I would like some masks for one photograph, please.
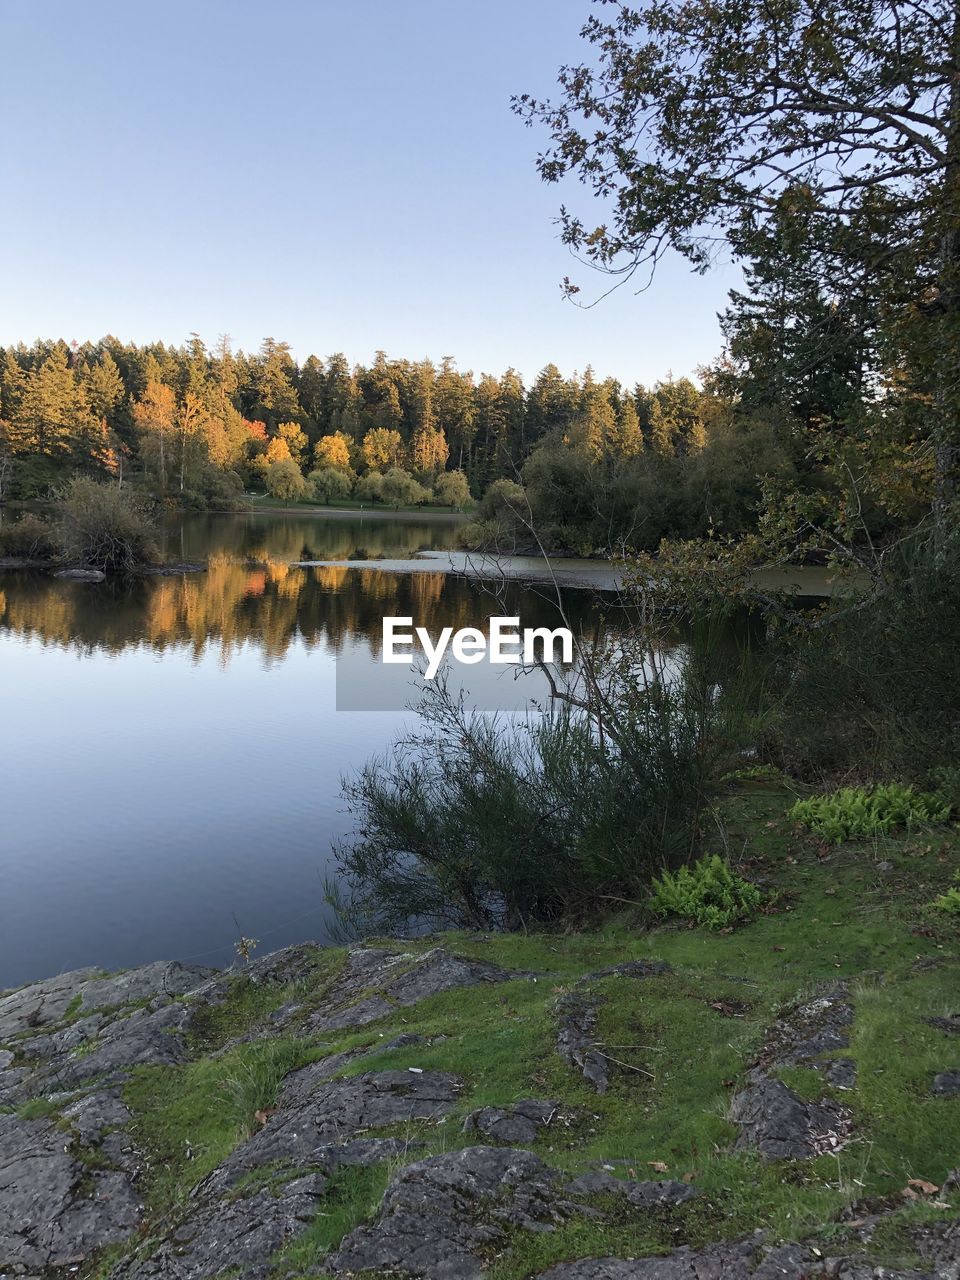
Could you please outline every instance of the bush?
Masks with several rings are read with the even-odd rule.
[[[286,501],[300,501],[307,493],[307,484],[297,464],[291,459],[283,459],[267,465],[265,476],[267,491],[272,497]]]
[[[754,913],[764,900],[760,888],[735,874],[721,856],[715,854],[701,858],[692,866],[683,866],[674,873],[666,871],[654,882],[650,905],[654,913],[661,917],[673,916],[713,929],[729,927]]]
[[[421,709],[427,728],[402,740],[390,755],[372,761],[343,789],[357,832],[335,850],[346,897],[331,896],[345,921],[358,932],[389,932],[423,924],[484,929],[532,927],[596,914],[616,903],[644,901],[655,872],[684,862],[695,845],[706,786],[726,770],[739,749],[733,696],[718,691],[705,666],[692,659],[678,675],[637,684],[634,662],[625,662],[626,678],[595,704],[601,709],[595,716],[561,703],[539,718],[506,721],[471,713],[437,681]]]
[[[155,529],[143,499],[130,489],[120,489],[114,482],[101,482],[85,477],[75,477],[60,493],[57,503],[56,535],[63,558],[67,561],[108,572],[130,573],[158,559],[155,541]]]
[[[831,794],[811,797],[797,802],[788,813],[789,817],[837,844],[849,839],[887,835],[892,829],[948,820],[952,804],[939,792],[918,792],[913,787],[893,782],[867,790],[863,788],[846,788]]]
[[[0,527],[0,554],[25,559],[48,560],[53,559],[59,550],[54,531],[48,523],[32,514],[27,513],[18,520],[5,522]]]

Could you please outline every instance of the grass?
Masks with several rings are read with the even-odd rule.
[[[183,1202],[193,1186],[213,1170],[244,1139],[256,1130],[255,1112],[274,1106],[283,1076],[319,1056],[318,1051],[299,1039],[262,1040],[238,1047],[215,1058],[204,1057],[180,1067],[138,1067],[125,1087],[124,1098],[134,1115],[133,1135],[150,1155],[150,1169],[144,1183],[147,1201],[156,1214],[165,1214]]]
[[[274,1259],[274,1268],[278,1273],[300,1275],[311,1273],[329,1251],[337,1246],[354,1227],[374,1214],[396,1167],[387,1163],[369,1167],[341,1167],[329,1178],[324,1199],[324,1209],[306,1231],[286,1245]]]
[[[491,1263],[496,1280],[517,1280],[567,1257],[639,1254],[748,1234],[761,1225],[773,1239],[814,1239],[860,1250],[837,1217],[842,1207],[865,1198],[897,1198],[911,1177],[940,1184],[960,1153],[960,1104],[929,1094],[933,1074],[955,1065],[956,1046],[922,1019],[951,1012],[949,993],[960,988],[960,929],[955,918],[931,905],[960,865],[960,834],[954,825],[836,846],[800,833],[786,815],[791,797],[780,785],[733,785],[717,809],[731,865],[765,890],[761,912],[741,926],[715,932],[678,924],[649,928],[634,914],[577,935],[449,935],[440,940],[458,952],[539,975],[447,992],[322,1043],[298,1037],[229,1044],[295,995],[308,1009],[321,1004],[343,954],[326,951],[303,988],[262,987],[238,977],[223,1004],[204,1013],[195,1030],[196,1059],[178,1068],[142,1068],[126,1087],[138,1141],[149,1154],[148,1201],[156,1215],[166,1214],[253,1129],[255,1111],[272,1105],[285,1072],[327,1053],[366,1049],[342,1074],[413,1067],[455,1072],[465,1084],[457,1110],[440,1123],[405,1126],[403,1135],[424,1144],[411,1159],[477,1142],[461,1128],[467,1111],[531,1096],[558,1099],[562,1111],[533,1147],[549,1164],[575,1174],[608,1162],[626,1177],[689,1177],[703,1193],[693,1204],[659,1214],[574,1219],[548,1235],[519,1232],[509,1253]],[[763,1165],[752,1154],[733,1152],[728,1103],[779,1011],[837,978],[850,980],[856,1015],[848,1053],[857,1066],[857,1088],[832,1092],[810,1066],[783,1069],[781,1077],[805,1099],[836,1095],[853,1111],[855,1140],[841,1152],[796,1165]],[[322,1214],[274,1260],[284,1272],[309,1273],[344,1234],[373,1213],[392,1169],[344,1169],[334,1177]],[[615,1067],[609,1092],[601,1098],[555,1054],[556,1001],[575,986],[598,1001],[598,1040]],[[907,1226],[933,1209],[907,1203],[869,1246],[879,1261],[903,1263]],[[634,958],[668,960],[674,972],[641,979],[584,976]],[[390,1050],[381,1047],[401,1032],[416,1031],[426,1042]],[[384,944],[415,953],[436,940]]]

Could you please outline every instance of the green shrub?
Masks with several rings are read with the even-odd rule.
[[[829,795],[814,796],[797,802],[788,812],[789,817],[837,844],[850,839],[885,835],[893,829],[945,821],[950,817],[951,804],[939,792],[919,792],[911,786],[893,782],[869,790],[862,788],[845,788]]]
[[[523,928],[596,915],[624,902],[645,902],[653,876],[664,867],[681,865],[694,847],[706,789],[727,769],[742,748],[744,691],[739,677],[733,688],[719,688],[711,662],[690,651],[684,666],[667,677],[638,683],[632,657],[619,664],[611,685],[571,707],[556,702],[547,713],[507,720],[473,713],[437,680],[421,709],[426,728],[412,731],[387,757],[374,760],[344,787],[356,834],[336,848],[342,897],[334,890],[332,900],[348,927],[368,935],[426,925],[488,929]]]
[[[935,899],[933,905],[938,909],[960,917],[960,870],[955,874],[954,879],[957,883],[949,888],[944,894]]]
[[[654,881],[650,905],[655,914],[661,917],[674,916],[713,929],[728,927],[756,911],[764,897],[758,887],[735,874],[721,856],[715,854],[703,857],[692,866],[685,866],[674,872],[666,871]]]
[[[53,530],[47,522],[28,512],[17,521],[4,522],[0,527],[0,555],[29,559],[49,560],[56,556],[58,549]]]

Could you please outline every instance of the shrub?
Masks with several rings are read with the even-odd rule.
[[[869,790],[862,788],[846,788],[831,794],[811,797],[797,802],[788,812],[789,817],[837,844],[849,839],[884,835],[896,827],[912,827],[920,824],[945,821],[950,817],[951,803],[939,792],[920,792],[910,786],[894,782],[881,785]]]
[[[389,932],[426,924],[487,929],[531,927],[607,911],[613,903],[645,901],[652,876],[661,868],[685,862],[695,844],[704,795],[711,779],[724,773],[739,750],[739,696],[717,688],[706,663],[691,657],[679,673],[638,683],[634,660],[624,661],[624,676],[593,701],[595,712],[559,703],[538,717],[504,720],[471,713],[437,680],[421,709],[427,727],[404,738],[388,756],[373,760],[343,789],[357,833],[335,849],[345,896],[331,899],[347,925],[361,932]]]
[[[74,477],[61,492],[57,504],[56,535],[64,560],[107,572],[130,573],[156,560],[155,529],[142,497],[129,489],[120,489],[114,482],[102,482],[86,477]]]
[[[692,866],[683,866],[675,872],[666,871],[654,881],[650,904],[654,913],[661,917],[673,916],[713,929],[728,927],[752,914],[762,903],[763,895],[758,887],[735,874],[721,856],[716,854],[703,857]]]
[[[56,556],[58,549],[54,531],[47,522],[28,512],[16,521],[4,522],[0,527],[0,554],[27,559],[48,560]]]
[[[265,478],[268,493],[275,498],[286,501],[299,501],[306,495],[307,485],[298,465],[290,458],[271,463],[266,467]]]

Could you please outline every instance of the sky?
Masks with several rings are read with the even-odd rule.
[[[589,193],[543,185],[534,164],[546,135],[526,128],[508,107],[511,93],[551,94],[559,65],[585,56],[579,33],[590,0],[167,0],[161,5],[115,0],[29,4],[0,0],[0,111],[6,126],[0,156],[0,345],[42,337],[84,341],[111,333],[124,340],[181,343],[194,330],[210,345],[225,332],[237,347],[254,351],[266,335],[289,342],[297,359],[343,351],[352,362],[369,362],[376,350],[411,359],[454,357],[461,369],[498,374],[512,364],[529,381],[550,360],[568,374],[588,366],[630,384],[689,374],[721,350],[717,314],[738,278],[730,266],[699,278],[679,259],[664,261],[652,286],[639,296],[629,284],[590,310],[565,302],[559,283],[568,274],[593,298],[610,282],[572,259],[554,224],[562,198],[594,214]]]

